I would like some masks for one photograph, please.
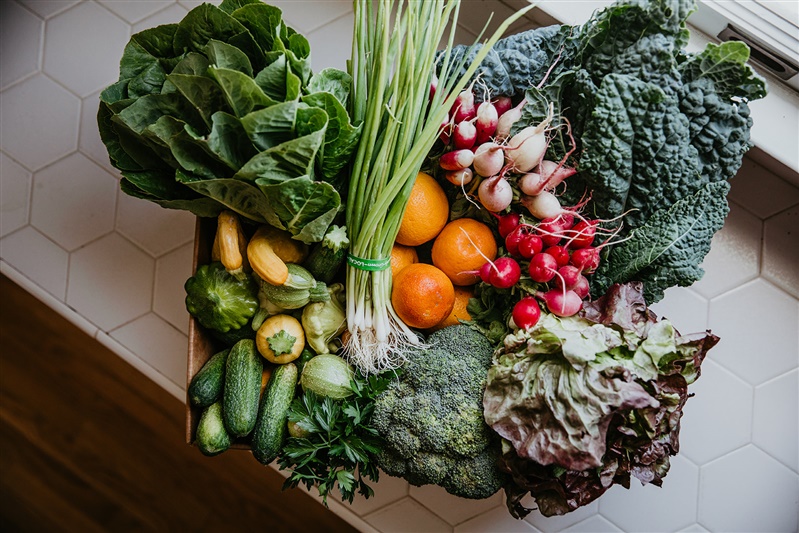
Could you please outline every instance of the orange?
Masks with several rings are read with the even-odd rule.
[[[456,287],[454,288],[455,298],[453,309],[447,317],[432,329],[437,330],[449,326],[459,324],[459,320],[471,321],[471,317],[467,310],[469,299],[473,296],[473,292],[472,288]]]
[[[392,276],[396,276],[399,271],[406,266],[418,262],[418,255],[415,248],[394,243],[390,256],[391,264]]]
[[[391,298],[394,309],[401,320],[411,327],[421,329],[429,328],[437,324],[450,314],[453,308],[455,299],[454,287],[448,277],[439,269],[432,265],[421,263],[415,263],[405,267],[394,277]]]
[[[432,263],[442,270],[452,281],[454,285],[462,286],[473,285],[479,281],[479,276],[464,272],[477,271],[488,260],[492,261],[496,258],[497,250],[497,245],[491,230],[486,224],[470,218],[461,218],[453,221],[446,225],[434,242],[432,249]]]
[[[420,172],[416,177],[403,218],[395,241],[400,244],[408,246],[418,246],[435,238],[446,224],[449,218],[449,204],[444,190],[432,176]]]

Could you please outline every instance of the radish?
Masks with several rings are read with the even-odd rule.
[[[529,126],[521,130],[509,140],[508,145],[505,149],[505,155],[507,163],[512,167],[514,171],[521,173],[526,173],[539,164],[545,153],[548,145],[548,140],[545,134],[546,125],[543,123],[536,126]]]
[[[505,289],[511,288],[519,281],[521,274],[521,270],[519,264],[513,259],[509,257],[500,257],[493,262],[493,267],[489,269],[489,283],[496,288]]]
[[[563,265],[558,270],[559,275],[556,279],[556,285],[560,288],[564,288],[571,290],[578,284],[579,278],[583,277],[581,274],[581,269],[572,265]]]
[[[471,168],[467,167],[459,170],[449,171],[445,172],[445,177],[448,181],[454,185],[461,187],[465,186],[471,182],[473,178],[473,173]]]
[[[439,136],[440,140],[445,144],[443,145],[448,145],[450,141],[450,137],[452,133],[453,126],[450,120],[450,116],[448,113],[442,120],[440,127],[440,131]]]
[[[588,247],[580,248],[574,251],[570,260],[571,264],[585,272],[591,273],[599,266],[600,260],[599,254],[600,248]]]
[[[530,233],[523,236],[518,247],[519,254],[523,257],[528,259],[541,252],[543,247],[543,242],[541,238],[534,234]]]
[[[559,267],[562,267],[569,264],[570,256],[568,250],[563,246],[558,245],[554,245],[547,248],[545,252],[554,257]]]
[[[572,231],[573,236],[568,239],[567,246],[570,248],[584,248],[590,246],[594,240],[596,232],[596,228],[599,223],[599,220],[582,220],[573,226]]]
[[[518,227],[521,221],[521,216],[517,213],[509,213],[505,215],[501,215],[493,214],[498,220],[498,232],[503,239],[505,238]]]
[[[498,115],[501,116],[513,107],[512,101],[510,97],[506,96],[500,96],[493,100],[492,104],[493,103]]]
[[[531,215],[541,220],[558,216],[562,211],[560,203],[557,197],[551,193],[545,191],[536,196],[531,196],[523,195],[520,202],[527,208]]]
[[[505,237],[505,245],[506,249],[511,255],[518,256],[520,255],[519,250],[519,246],[521,241],[524,237],[523,227],[520,225]]]
[[[573,222],[573,216],[563,213],[556,217],[545,218],[536,226],[536,230],[541,237],[545,246],[550,247],[558,244]]]
[[[429,99],[432,100],[436,92],[439,80],[435,74],[433,74],[431,81],[429,92]]]
[[[501,146],[493,142],[486,142],[479,145],[475,151],[473,163],[475,172],[480,175],[486,177],[493,176],[500,173],[504,165],[504,155]]]
[[[452,111],[455,123],[459,123],[463,121],[470,120],[476,116],[476,108],[474,102],[474,95],[470,87],[462,91],[456,98]]]
[[[577,172],[574,168],[564,166],[563,162],[558,163],[548,160],[542,160],[538,167],[538,172],[546,183],[545,190],[553,189],[563,181]]]
[[[514,124],[521,119],[522,113],[522,108],[526,103],[526,99],[523,99],[517,106],[509,109],[503,113],[499,113],[499,117],[494,137],[496,141],[500,142],[506,139],[510,134],[511,129]]]
[[[517,184],[521,192],[529,196],[534,196],[544,192],[546,181],[540,174],[533,172],[523,174],[517,181]]]
[[[547,307],[551,313],[561,317],[566,317],[575,315],[582,308],[582,299],[572,290],[552,289],[544,293],[539,292],[535,294],[546,303]]]
[[[504,210],[509,207],[513,199],[513,190],[509,183],[502,176],[499,175],[483,180],[478,187],[478,196],[482,204],[488,211],[495,212],[499,212]]]
[[[498,113],[496,107],[490,101],[486,100],[479,105],[477,109],[475,127],[476,125],[476,143],[481,144],[489,140],[495,133],[498,121]]]
[[[544,253],[538,253],[531,258],[529,268],[530,278],[539,283],[546,283],[552,280],[556,275],[558,266],[556,261],[551,255]]]
[[[524,329],[528,329],[536,325],[540,318],[541,312],[538,302],[531,296],[525,296],[515,304],[512,313],[512,318],[517,327]]]
[[[580,275],[577,280],[577,281],[571,288],[582,300],[588,297],[590,293],[590,286],[586,276]]]
[[[461,149],[455,150],[443,154],[440,159],[439,163],[442,169],[451,171],[464,169],[472,165],[474,158],[474,153],[468,149]]]
[[[456,124],[452,136],[453,144],[456,149],[471,149],[475,144],[477,137],[477,129],[474,124],[470,119],[469,121],[463,121]]]

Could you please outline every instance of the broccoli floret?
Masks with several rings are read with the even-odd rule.
[[[411,350],[400,377],[384,392],[377,397],[372,422],[386,442],[376,461],[387,474],[406,478],[412,485],[438,484],[454,495],[469,498],[488,498],[502,486],[503,475],[496,465],[499,454],[497,437],[484,421],[482,403],[487,371],[491,363],[493,348],[485,336],[465,325],[454,325],[433,333],[428,339],[425,347]]]
[[[247,325],[259,307],[257,295],[259,289],[250,276],[240,280],[230,274],[219,261],[198,267],[196,274],[187,280],[184,286],[186,293],[186,307],[189,313],[196,318],[202,326],[221,333],[227,333],[233,330],[238,330]]]

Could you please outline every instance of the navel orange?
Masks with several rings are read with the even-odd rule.
[[[391,264],[392,276],[396,276],[399,271],[406,266],[418,262],[418,255],[415,248],[394,243],[390,256]]]
[[[435,238],[446,224],[449,218],[449,204],[444,190],[432,176],[421,172],[417,175],[396,239],[397,243],[408,246],[418,246]]]
[[[488,260],[492,261],[496,258],[497,250],[497,245],[491,230],[486,224],[470,218],[461,218],[448,223],[436,238],[432,248],[432,263],[442,270],[452,281],[454,285],[462,286],[473,285],[479,281],[479,276],[465,272],[477,271]]]
[[[421,263],[415,263],[405,267],[394,277],[391,298],[392,304],[396,313],[403,322],[412,328],[425,329],[436,325],[451,313],[454,305],[455,297],[454,288],[449,278],[439,269],[432,265]]]
[[[471,287],[454,287],[455,297],[454,304],[452,312],[432,329],[437,330],[449,326],[459,324],[459,320],[471,320],[471,316],[468,312],[467,307],[469,299],[473,296],[473,291]]]

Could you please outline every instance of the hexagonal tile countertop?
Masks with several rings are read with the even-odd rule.
[[[190,275],[194,218],[187,213],[167,210],[119,193],[118,174],[110,164],[96,127],[99,91],[117,79],[119,58],[130,35],[148,27],[178,21],[199,2],[187,0],[1,0],[0,5],[0,115],[0,268],[9,276],[179,398],[184,399],[188,317],[183,306],[183,281]],[[682,332],[711,330],[722,338],[703,366],[703,376],[694,386],[683,417],[681,451],[662,487],[633,485],[629,491],[617,486],[595,502],[564,517],[546,518],[535,512],[522,521],[511,519],[500,494],[483,501],[460,500],[437,487],[409,487],[404,480],[383,476],[371,500],[356,499],[352,507],[331,503],[331,507],[361,530],[473,532],[642,531],[796,531],[799,492],[799,189],[748,158],[731,186],[731,212],[704,263],[705,277],[690,288],[670,289],[653,310],[671,319]],[[349,0],[318,0],[310,10],[305,2],[277,1],[289,23],[310,38],[316,68],[343,65],[348,53],[353,11]],[[482,23],[469,13],[459,23],[467,36],[480,31]],[[505,15],[509,8],[498,0],[481,2]]]

